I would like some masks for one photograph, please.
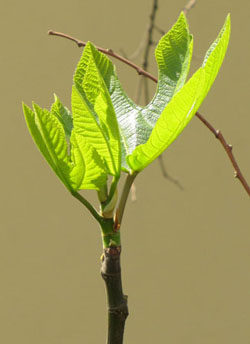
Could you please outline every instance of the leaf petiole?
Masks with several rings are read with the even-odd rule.
[[[103,220],[103,218],[89,202],[80,194],[76,191],[72,190],[71,192],[72,196],[73,196],[81,202],[89,211],[92,215],[99,223],[100,224],[102,224]]]
[[[124,185],[119,203],[116,214],[116,221],[118,227],[119,225],[120,227],[123,216],[127,200],[131,187],[138,173],[133,171],[132,174],[128,174]]]

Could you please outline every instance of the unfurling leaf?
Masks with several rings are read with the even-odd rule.
[[[31,134],[39,149],[51,167],[69,191],[83,189],[94,189],[99,190],[106,182],[106,172],[102,161],[95,150],[84,138],[80,137],[76,134],[71,134],[71,156],[68,155],[68,146],[66,140],[64,129],[59,119],[47,110],[41,109],[38,105],[34,104],[34,112],[24,103],[23,108],[26,121]]]
[[[33,104],[34,112],[28,106],[24,104],[23,108],[27,125],[32,136],[39,149],[51,167],[60,179],[69,190],[72,190],[68,177],[71,168],[69,158],[67,154],[67,143],[65,137],[65,133],[62,125],[56,117],[52,115],[49,111],[42,109],[37,105]]]

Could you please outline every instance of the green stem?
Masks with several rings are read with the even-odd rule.
[[[120,226],[122,220],[125,208],[125,207],[130,190],[136,176],[137,176],[138,172],[133,172],[132,174],[128,174],[123,188],[120,200],[117,211],[117,221]]]
[[[101,224],[103,220],[102,216],[100,216],[94,207],[81,195],[77,192],[75,191],[71,191],[71,194],[83,204],[89,211],[96,220]]]
[[[115,176],[112,181],[110,188],[110,190],[107,202],[108,204],[112,199],[116,190],[118,181],[119,181],[120,176]]]
[[[119,246],[121,245],[120,240],[120,231],[115,230],[114,222],[113,218],[102,218],[102,220],[100,223],[101,230],[102,234],[102,238],[103,248],[105,249],[112,246]]]
[[[115,176],[112,181],[110,188],[109,194],[105,201],[101,202],[101,215],[105,218],[113,218],[113,214],[117,201],[117,184],[119,180],[119,177]]]

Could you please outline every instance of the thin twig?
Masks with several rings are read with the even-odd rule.
[[[161,35],[165,35],[166,32],[160,28],[155,24],[154,25],[154,29],[160,33]]]
[[[148,28],[147,42],[142,62],[143,69],[146,71],[148,70],[149,62],[150,51],[152,46],[154,45],[153,39],[153,35],[155,27],[156,13],[157,13],[158,5],[158,0],[154,0],[153,3],[152,11],[150,17],[150,22]],[[175,185],[179,187],[179,189],[184,190],[179,182],[179,181],[171,177],[167,172],[163,161],[162,156],[158,156],[158,161],[164,177],[175,184]],[[149,104],[149,91],[148,78],[142,76],[139,80],[140,83],[138,89],[139,93],[142,87],[142,83],[140,81],[143,79],[144,98],[145,104]],[[134,188],[132,188],[132,192],[131,193],[133,198],[135,198],[134,192],[135,192]]]
[[[158,158],[158,159],[163,176],[164,177],[174,184],[181,190],[182,190],[183,192],[184,188],[178,180],[169,175],[169,174],[166,169],[164,164],[163,157],[161,154]]]
[[[143,68],[146,72],[148,67],[148,62],[149,52],[151,47],[153,43],[153,33],[154,23],[158,6],[158,0],[154,0],[153,3],[152,14],[151,12],[150,18],[150,22],[148,32],[147,42],[144,54]]]
[[[127,56],[127,54],[123,51],[125,50],[121,49],[122,55],[128,59],[128,60],[132,61],[136,59],[141,53],[142,52],[145,45],[146,40],[145,36],[146,37],[148,30],[148,28],[147,27],[144,33],[143,32],[143,37],[140,42],[137,48],[131,55]]]
[[[190,10],[195,6],[196,2],[196,0],[190,0],[184,8],[183,11],[186,16],[189,11]]]
[[[157,82],[157,79],[149,73],[145,71],[140,67],[134,63],[123,57],[117,54],[111,49],[106,49],[99,47],[95,47],[101,52],[107,55],[115,58],[135,69],[139,75],[143,75],[155,82]],[[82,47],[86,46],[87,42],[82,41],[75,38],[66,34],[50,30],[49,29],[48,34],[65,38],[74,42],[79,46],[77,47]]]
[[[137,173],[132,173],[134,174],[128,174],[125,182],[124,185],[119,203],[116,213],[115,220],[115,228],[119,229],[119,228],[121,224],[124,212],[125,207],[130,190],[135,178],[137,175]]]
[[[101,224],[103,220],[103,217],[99,215],[95,208],[80,194],[76,191],[71,191],[71,194],[83,204],[89,211],[97,221]]]
[[[234,177],[239,179],[249,196],[250,196],[250,188],[241,171],[239,167],[238,163],[237,163],[232,151],[233,147],[231,144],[228,144],[220,130],[216,130],[198,111],[196,115],[206,126],[215,136],[220,142],[224,148],[235,170],[234,173]]]
[[[145,47],[142,62],[143,70],[147,71],[148,67],[148,63],[150,50],[152,45],[153,45],[153,34],[154,24],[158,7],[158,0],[153,0],[153,4],[152,9],[150,16],[149,15],[150,20],[149,24],[147,26],[147,33],[140,45],[140,47]],[[149,100],[149,95],[148,80],[145,76],[141,76],[138,81],[135,98],[135,101],[138,105],[142,91],[142,87],[144,90],[144,100],[145,104],[148,104]],[[136,200],[136,190],[135,183],[133,183],[131,189],[131,200],[134,201]]]
[[[150,79],[156,83],[158,82],[157,78],[152,75],[146,71],[145,71],[137,65],[117,54],[110,49],[106,49],[98,47],[97,48],[97,49],[105,54],[113,57],[123,62],[131,67],[136,70],[139,75],[143,75]],[[250,194],[250,188],[248,184],[243,176],[237,163],[236,162],[234,157],[231,151],[231,155],[229,155],[228,148],[226,150],[226,144],[222,142],[226,142],[219,130],[219,134],[216,136],[220,141],[229,156],[231,162],[236,172],[237,177],[248,194],[249,196]],[[79,47],[87,45],[86,44],[86,43],[66,34],[49,30],[48,34],[65,38],[74,41]],[[201,114],[197,112],[196,115],[208,128],[209,129],[214,133],[214,129],[216,133],[216,131],[213,127]]]

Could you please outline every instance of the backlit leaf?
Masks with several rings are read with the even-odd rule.
[[[31,134],[39,149],[51,167],[60,179],[65,185],[69,190],[72,190],[68,177],[71,168],[67,151],[67,143],[65,137],[65,133],[62,125],[56,117],[52,115],[47,109],[42,109],[37,105],[33,103],[34,113],[28,106],[24,105],[23,108],[27,124]]]
[[[110,149],[109,143],[107,139],[103,129],[99,123],[98,119],[94,110],[90,105],[84,93],[77,90],[75,86],[72,87],[72,98],[71,96],[73,117],[74,129],[75,133],[82,136],[97,152],[102,159],[105,166],[106,172],[113,175],[119,174],[119,170],[116,170],[116,166]]]
[[[122,157],[122,167],[125,171],[129,169],[126,160],[127,155],[131,154],[137,146],[147,141],[158,118],[161,113],[174,94],[184,83],[188,72],[192,53],[192,38],[189,32],[186,20],[184,14],[182,13],[173,27],[160,41],[156,49],[156,59],[159,70],[159,82],[155,96],[151,102],[145,107],[138,106],[126,95],[119,81],[112,63],[105,55],[96,50],[93,46],[89,44],[84,48],[84,52],[75,72],[74,80],[76,84],[82,84],[89,64],[90,57],[92,56],[109,92],[118,121],[121,139]]]
[[[54,94],[55,100],[55,101],[52,105],[51,109],[51,113],[56,116],[63,126],[66,136],[69,140],[73,127],[73,119],[71,114],[69,110],[65,107],[63,105],[60,101],[58,97],[55,95]]]
[[[73,129],[71,137],[71,158],[73,163],[73,167],[70,173],[70,178],[73,186],[75,190],[86,189],[94,189],[99,190],[106,182],[107,176],[104,165],[101,158],[96,151],[88,142],[82,135],[76,134]]]
[[[209,49],[206,55],[202,66],[171,100],[164,110],[156,124],[149,139],[145,144],[138,146],[128,158],[127,158],[129,166],[135,171],[140,171],[148,165],[164,151],[176,138],[186,126],[196,112],[207,94],[213,83],[223,61],[228,45],[230,34],[230,16],[228,16],[222,29],[216,40]]]
[[[76,132],[82,134],[97,151],[99,155],[103,158],[110,174],[118,176],[120,175],[121,165],[121,153],[120,134],[114,109],[106,85],[93,57],[96,53],[96,50],[89,42],[85,49],[90,49],[88,64],[81,82],[75,77],[75,81],[76,89],[73,87],[72,98],[72,106],[74,121],[74,127]]]

